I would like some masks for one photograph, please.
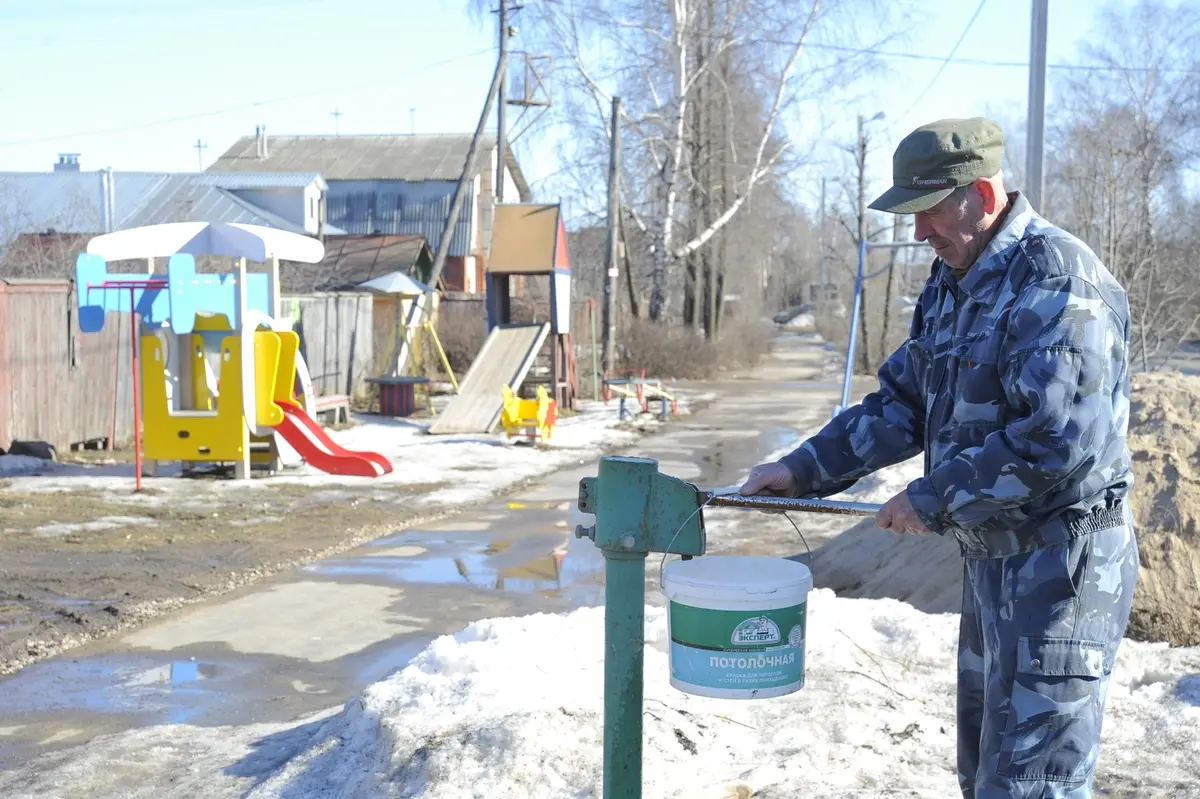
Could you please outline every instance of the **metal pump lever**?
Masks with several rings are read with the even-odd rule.
[[[699,503],[708,507],[731,507],[776,512],[811,512],[859,516],[874,516],[883,506],[878,504],[763,495],[744,495],[721,490],[699,492]]]

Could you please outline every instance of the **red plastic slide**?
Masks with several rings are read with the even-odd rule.
[[[332,440],[321,426],[299,406],[293,403],[276,401],[284,412],[284,419],[275,429],[296,451],[308,463],[314,467],[330,474],[353,476],[375,477],[392,472],[392,466],[389,460],[380,454],[372,452],[358,452],[345,449]]]

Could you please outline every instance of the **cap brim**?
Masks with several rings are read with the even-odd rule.
[[[893,186],[868,206],[872,209],[893,214],[913,214],[931,209],[953,192],[953,188],[944,188],[932,190]]]

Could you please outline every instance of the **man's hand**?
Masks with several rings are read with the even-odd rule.
[[[757,465],[751,470],[746,481],[739,489],[739,493],[743,495],[758,495],[765,494],[789,497],[799,497],[799,487],[795,475],[783,464],[779,462],[773,462]]]
[[[890,499],[876,514],[876,523],[881,529],[890,530],[896,534],[903,534],[908,533],[922,535],[932,534],[917,515],[906,492],[901,492]]]

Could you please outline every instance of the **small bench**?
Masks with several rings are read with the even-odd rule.
[[[348,425],[350,421],[350,397],[346,395],[337,394],[318,396],[315,401],[315,414],[319,422],[323,414],[333,414],[333,424],[343,423]]]

